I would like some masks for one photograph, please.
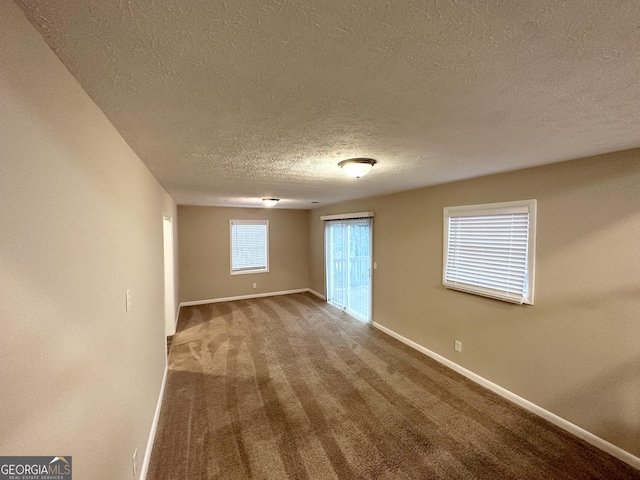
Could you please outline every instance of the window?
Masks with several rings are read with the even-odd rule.
[[[445,287],[514,303],[533,304],[535,246],[536,200],[455,207],[444,208],[444,238],[443,283]]]
[[[268,221],[264,220],[230,220],[231,244],[231,275],[238,274],[269,272],[268,257]]]

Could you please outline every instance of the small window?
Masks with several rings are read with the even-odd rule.
[[[269,272],[268,257],[268,221],[264,220],[231,220],[230,224],[231,238],[231,275],[240,274]]]
[[[444,238],[443,283],[445,287],[514,303],[533,304],[535,247],[536,200],[467,206],[450,207],[444,208]]]

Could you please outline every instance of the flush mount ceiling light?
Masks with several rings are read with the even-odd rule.
[[[274,198],[263,198],[262,200],[266,207],[272,207],[276,205],[280,199]]]
[[[372,159],[366,158],[354,158],[350,159],[344,160],[338,163],[339,168],[340,167],[349,175],[356,178],[359,178],[367,174],[376,163],[376,161]]]

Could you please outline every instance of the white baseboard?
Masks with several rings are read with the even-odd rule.
[[[582,439],[588,443],[604,451],[637,469],[640,469],[640,458],[624,450],[543,408],[486,379],[403,336],[376,322],[372,322],[372,326],[424,354],[486,388],[511,401],[557,426]]]
[[[177,307],[175,316],[174,320],[174,324],[172,326],[172,330],[168,332],[165,332],[165,333],[167,337],[175,335],[176,331],[177,323],[179,318],[180,310],[180,306]]]
[[[166,365],[160,390],[155,412],[148,440],[142,465],[140,471],[140,480],[146,480],[147,473],[149,465],[159,419],[164,395],[168,372],[168,365]]]
[[[320,298],[321,299],[326,301],[326,299],[325,295],[323,295],[311,289],[307,289],[308,292]]]
[[[310,292],[323,298],[323,297],[307,288],[301,288],[303,289],[298,289],[283,291],[263,293],[229,297],[183,302],[180,303],[179,307],[188,306],[192,306],[224,302],[241,300],[259,298],[292,294]]]

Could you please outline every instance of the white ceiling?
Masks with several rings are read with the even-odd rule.
[[[279,208],[313,208],[312,200],[324,204],[625,149],[640,147],[640,2],[636,0],[474,0],[226,0],[16,0],[43,37],[170,194],[180,204],[258,206],[262,197],[282,197]],[[337,167],[338,161],[355,155],[379,160],[369,176],[355,181]]]

